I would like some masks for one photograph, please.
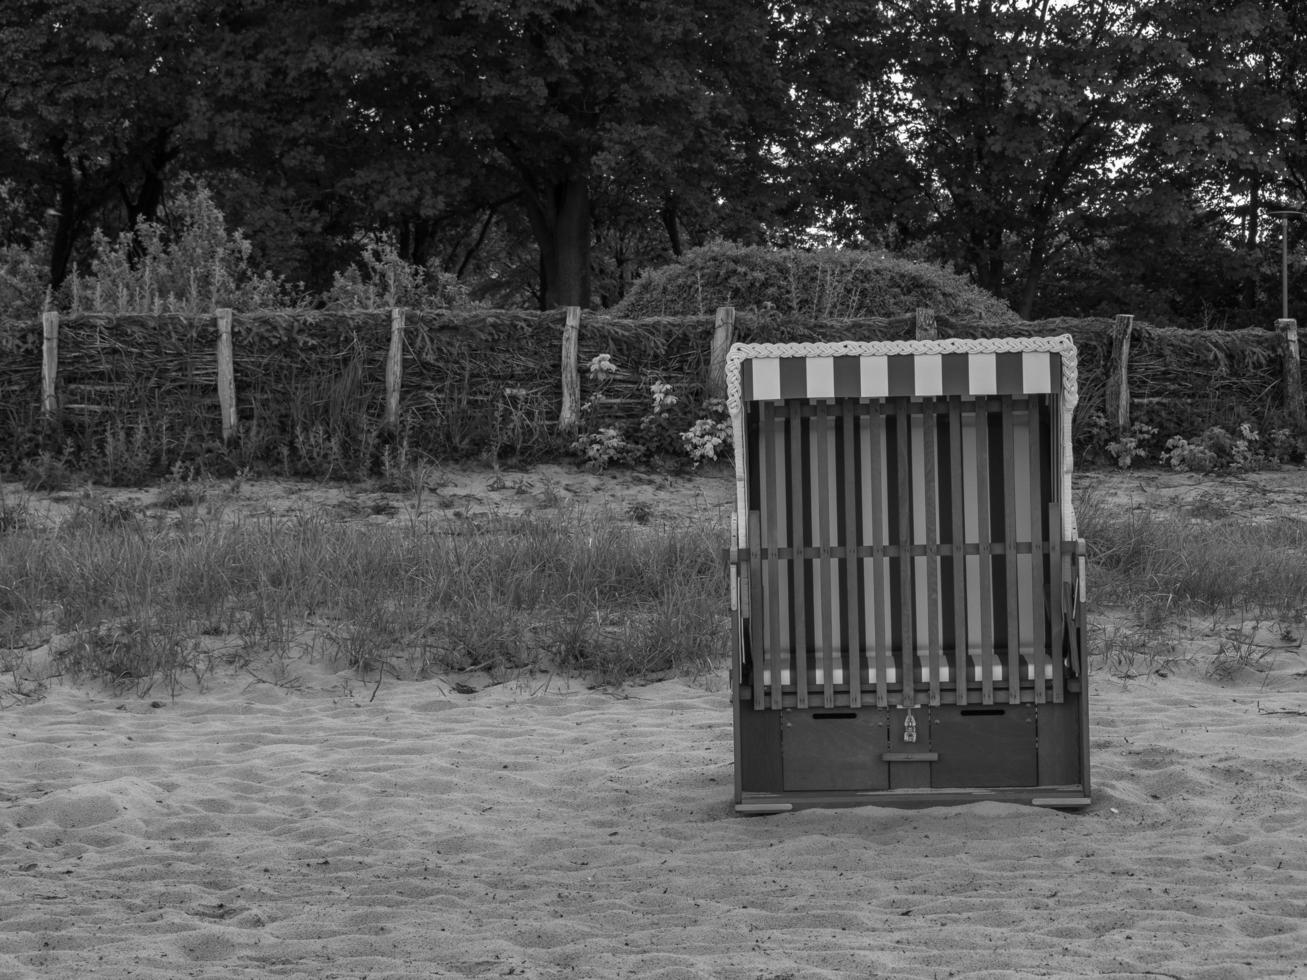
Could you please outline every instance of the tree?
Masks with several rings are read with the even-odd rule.
[[[539,250],[544,306],[590,304],[590,255],[596,187],[623,168],[623,176],[644,176],[660,210],[674,212],[680,185],[703,179],[713,160],[726,164],[743,154],[757,156],[763,147],[748,132],[751,120],[737,91],[741,77],[783,93],[776,80],[756,67],[769,64],[773,44],[767,6],[714,0],[692,6],[669,0],[478,0],[472,3],[443,3],[396,35],[385,11],[402,11],[412,5],[396,0],[370,6],[368,42],[384,53],[358,80],[359,98],[375,110],[386,79],[410,95],[396,124],[419,141],[456,147],[455,154],[479,161],[478,188],[482,197],[501,197],[510,186],[530,223]],[[678,216],[673,213],[668,226],[675,234]]]
[[[1111,192],[1119,161],[1128,157],[1137,100],[1152,97],[1156,79],[1134,0],[1111,0],[1055,5],[1048,0],[912,0],[898,4],[884,38],[894,55],[891,70],[903,78],[902,96],[888,107],[907,167],[906,184],[920,187],[932,203],[934,234],[942,253],[994,294],[1010,296],[1023,316],[1030,316],[1042,274],[1069,221]]]
[[[5,174],[26,189],[32,203],[55,214],[50,234],[49,279],[57,287],[68,273],[76,244],[108,209],[117,210],[129,226],[139,218],[153,219],[161,202],[166,173],[179,154],[179,131],[187,115],[187,52],[195,37],[190,3],[167,0],[7,0],[0,12],[0,145],[4,158],[13,161]]]

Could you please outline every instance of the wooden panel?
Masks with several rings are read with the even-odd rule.
[[[923,405],[924,506],[926,555],[924,560],[925,568],[927,661],[929,673],[929,704],[940,705],[940,628],[939,543],[938,496],[937,421],[932,406]]]
[[[764,643],[763,573],[761,520],[758,511],[749,511],[747,528],[749,555],[749,585],[748,652],[750,659],[751,681],[753,689],[753,708],[758,709],[764,708],[763,671],[766,666]]]
[[[740,711],[738,720],[736,760],[740,788],[745,792],[778,792],[783,789],[780,721],[782,713],[770,711],[749,711]]]
[[[878,707],[887,707],[888,701],[886,677],[890,659],[889,635],[884,583],[889,577],[890,561],[878,556],[871,561],[871,573],[868,577],[873,591],[872,632],[874,639],[876,674],[876,702]],[[869,414],[869,460],[863,471],[868,474],[871,491],[871,505],[869,518],[872,546],[879,551],[884,546],[886,539],[882,531],[886,501],[882,486],[882,476],[887,470],[882,464],[886,454],[883,444],[884,420],[880,402],[872,402]]]
[[[967,583],[965,561],[962,551],[967,540],[965,521],[964,495],[967,491],[969,477],[963,469],[963,439],[960,397],[950,397],[948,408],[949,458],[950,516],[949,539],[954,548],[950,563],[953,587],[953,636],[955,660],[955,683],[957,704],[966,704],[969,683],[967,667],[968,634],[966,588]]]
[[[1086,695],[1082,693],[1068,698],[1062,704],[1048,703],[1038,706],[1038,778],[1041,785],[1064,785],[1080,783],[1084,780],[1081,768],[1081,741],[1084,736],[1080,729],[1081,706],[1079,700]]]
[[[994,601],[992,580],[994,560],[992,556],[993,531],[989,450],[989,428],[987,403],[978,401],[975,438],[976,446],[977,511],[979,524],[976,531],[980,547],[979,573],[981,657],[982,663],[982,704],[989,705],[994,703],[993,683],[994,637],[993,614]]]
[[[931,744],[940,757],[933,767],[933,786],[940,788],[1038,786],[1036,709],[1030,705],[1005,706],[965,707],[945,706],[931,711]]]
[[[1044,547],[1045,535],[1043,526],[1047,515],[1044,505],[1043,486],[1043,443],[1039,399],[1032,396],[1029,400],[1028,423],[1028,467],[1030,487],[1029,523],[1031,542],[1031,598],[1032,608],[1029,625],[1031,632],[1031,658],[1034,668],[1034,700],[1038,705],[1046,700],[1048,653],[1046,589],[1047,564]]]
[[[890,763],[890,789],[906,789],[929,788],[932,784],[932,770],[934,763],[925,759],[934,749],[930,739],[929,711],[923,707],[913,710],[893,710],[889,712],[890,741],[889,752],[896,756],[918,756],[924,761],[899,761]],[[908,741],[904,734],[911,728],[916,728],[916,741]],[[908,726],[908,717],[913,719],[914,725]]]
[[[788,430],[789,439],[785,467],[790,476],[789,526],[791,546],[797,550],[809,544],[807,535],[808,523],[805,513],[808,497],[804,485],[807,472],[803,450],[803,421],[800,403],[793,401],[788,404]],[[791,562],[793,587],[790,596],[790,602],[794,626],[792,651],[794,663],[793,678],[798,707],[806,707],[808,703],[808,669],[809,635],[806,612],[811,598],[811,585],[809,581],[809,559],[796,557]],[[782,390],[786,382],[782,373]]]
[[[841,514],[843,522],[841,540],[846,549],[846,555],[840,566],[844,584],[844,628],[845,646],[848,652],[848,673],[850,705],[855,708],[861,706],[862,676],[862,662],[861,653],[865,639],[859,624],[865,619],[858,587],[858,561],[853,557],[859,543],[857,509],[859,498],[857,479],[858,474],[856,420],[853,410],[855,403],[850,399],[844,399],[841,404],[842,436],[840,450],[842,507]]]
[[[889,787],[888,766],[881,757],[888,747],[885,712],[872,709],[859,711],[791,710],[782,714],[783,783],[785,791],[844,791],[885,789]]]
[[[910,448],[911,440],[911,426],[910,403],[907,398],[896,398],[893,403],[893,422],[896,434],[896,463],[897,477],[894,513],[897,519],[894,537],[899,547],[898,570],[899,602],[899,649],[903,704],[915,704],[915,649],[913,616],[914,599],[911,550],[912,538],[912,481]]]
[[[1070,504],[1062,499],[1062,453],[1071,451],[1069,447],[1062,447],[1061,397],[1051,394],[1048,398],[1048,466],[1047,470],[1049,509],[1048,528],[1050,548],[1049,563],[1049,604],[1052,635],[1050,645],[1053,658],[1053,701],[1060,704],[1065,698],[1065,633],[1068,609],[1064,600],[1063,507]]]
[[[1017,550],[1016,477],[1015,442],[1012,399],[1003,398],[1001,404],[1002,462],[1004,513],[1003,541],[1005,552],[1003,560],[1005,579],[1005,605],[1007,648],[1007,667],[1005,674],[1008,684],[1010,704],[1018,704],[1020,699],[1020,611]]]
[[[767,591],[766,628],[757,630],[762,639],[759,660],[763,663],[771,683],[771,707],[780,708],[782,694],[780,680],[781,610],[780,562],[777,552],[779,541],[778,516],[780,505],[777,492],[779,462],[776,443],[776,414],[771,403],[762,403],[758,431],[761,507],[767,553],[765,558]],[[765,708],[763,677],[756,677],[754,687],[756,709]],[[760,614],[759,623],[765,622]]]
[[[1049,582],[1048,597],[1051,629],[1050,650],[1052,658],[1052,698],[1055,703],[1060,703],[1064,700],[1065,684],[1064,648],[1065,640],[1065,614],[1062,570],[1064,559],[1061,542],[1061,508],[1056,503],[1048,505],[1050,534],[1048,567],[1049,571]]]
[[[838,542],[832,532],[830,496],[838,486],[833,467],[834,457],[830,450],[829,441],[833,436],[828,404],[818,406],[812,422],[812,439],[816,443],[815,464],[813,471],[813,491],[817,499],[816,532],[812,543],[823,551],[813,575],[818,581],[815,613],[818,617],[821,631],[819,647],[814,651],[815,661],[824,665],[822,686],[823,706],[829,708],[834,706],[834,670],[837,665],[835,629],[836,609],[839,599],[832,577],[832,560],[829,556],[829,549]]]

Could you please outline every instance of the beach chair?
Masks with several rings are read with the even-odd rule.
[[[1071,500],[1070,422],[1076,399],[1076,350],[1069,336],[1040,338],[733,346],[727,360],[728,401],[734,428],[737,501],[729,553],[734,632],[732,665],[735,747],[735,809],[741,813],[772,813],[810,806],[955,804],[988,799],[1073,809],[1090,803],[1083,599],[1083,542],[1078,540]]]

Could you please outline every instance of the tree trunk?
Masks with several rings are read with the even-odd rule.
[[[1249,256],[1256,255],[1258,243],[1259,221],[1262,206],[1261,197],[1261,179],[1259,174],[1254,173],[1250,179],[1249,201],[1246,212],[1245,229],[1245,247]],[[1254,309],[1257,305],[1257,274],[1254,270],[1246,276],[1242,285],[1242,305],[1244,309]]]
[[[57,291],[68,275],[81,217],[80,212],[78,186],[74,175],[69,167],[60,181],[58,195],[59,204],[56,223],[51,244],[49,275],[49,287]]]
[[[588,179],[582,176],[570,178],[556,187],[557,215],[555,238],[555,274],[552,293],[547,295],[551,307],[570,306],[588,307],[591,299],[590,277],[591,218]]]
[[[399,254],[405,261],[417,266],[424,266],[431,256],[433,250],[432,245],[435,235],[435,224],[430,219],[408,215],[400,219],[398,226]]]
[[[1028,252],[1027,269],[1017,312],[1023,320],[1031,320],[1035,298],[1045,269],[1047,259],[1046,230],[1042,228],[1036,234]]]
[[[170,148],[172,130],[162,128],[155,135],[148,148],[144,161],[144,176],[139,190],[134,200],[129,196],[126,185],[120,185],[119,191],[125,208],[129,228],[134,230],[139,220],[156,221],[163,200],[165,183],[164,173],[168,165],[178,154],[178,150]]]
[[[542,307],[548,309],[569,306],[589,307],[590,301],[590,273],[591,221],[588,177],[583,174],[573,174],[556,181],[542,193],[527,193],[526,206],[541,255],[541,285]]]
[[[669,195],[665,200],[660,212],[661,219],[667,232],[670,247],[673,255],[679,258],[683,253],[683,247],[678,218],[678,210],[674,197]]]
[[[454,271],[456,276],[462,280],[468,267],[484,243],[496,215],[498,205],[492,205],[487,211],[486,216],[474,241],[465,253]],[[450,268],[453,262],[446,262],[446,270]]]
[[[1004,264],[1002,250],[1002,231],[985,229],[971,233],[970,257],[977,285],[996,296],[1002,297],[1004,270]]]

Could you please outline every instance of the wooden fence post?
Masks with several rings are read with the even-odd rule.
[[[938,340],[938,328],[933,310],[929,308],[917,308],[914,315],[915,327],[915,340]]]
[[[576,432],[579,422],[580,384],[579,367],[577,363],[581,308],[574,306],[566,307],[566,321],[562,338],[561,361],[561,372],[562,394],[559,421],[559,431],[570,436]]]
[[[58,413],[57,382],[59,315],[57,311],[49,311],[42,314],[43,336],[42,381],[42,416],[47,423],[55,421]]]
[[[1298,337],[1296,319],[1291,318],[1276,320],[1276,328],[1282,340],[1284,403],[1286,411],[1292,422],[1299,428],[1307,427],[1307,410],[1304,405]]]
[[[386,425],[392,428],[398,428],[400,395],[402,382],[402,355],[403,335],[405,327],[404,309],[396,307],[391,309],[391,336],[385,371],[386,395]]]
[[[715,327],[711,343],[708,382],[708,397],[723,399],[727,398],[726,376],[726,361],[729,350],[734,338],[735,308],[727,306],[717,308]]]
[[[1117,315],[1114,322],[1110,363],[1106,383],[1106,414],[1117,435],[1130,429],[1130,394],[1128,380],[1129,358],[1133,320],[1133,315]]]
[[[222,437],[225,444],[230,440],[236,429],[236,403],[232,343],[232,309],[217,309],[215,313],[218,330],[217,357],[217,381],[221,419]]]

